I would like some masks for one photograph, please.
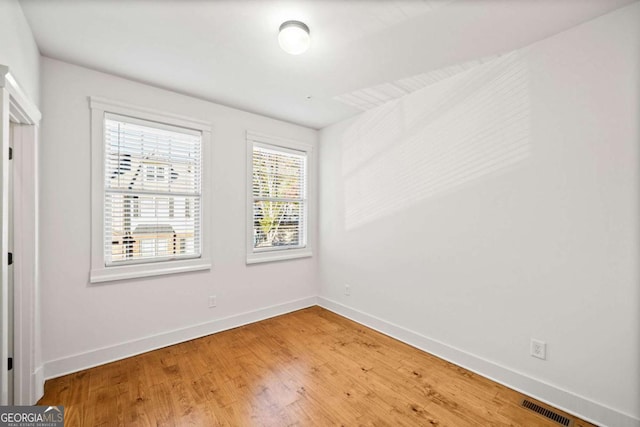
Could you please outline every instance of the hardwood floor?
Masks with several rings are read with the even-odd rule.
[[[519,406],[523,395],[463,369],[318,307],[299,311],[47,381],[40,405],[65,405],[66,426],[175,426],[191,425],[200,426],[362,426],[557,426],[561,425]],[[592,426],[576,418],[574,427]]]

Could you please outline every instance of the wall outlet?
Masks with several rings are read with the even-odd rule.
[[[209,303],[208,307],[211,308],[216,307],[217,301],[216,302],[216,297],[214,294],[213,296],[209,296],[209,300],[208,301]]]
[[[534,339],[531,339],[530,348],[530,353],[532,357],[535,357],[544,360],[546,360],[546,343],[542,341]]]
[[[351,288],[349,284],[345,284],[345,288],[344,293],[345,295],[350,296],[351,292]]]

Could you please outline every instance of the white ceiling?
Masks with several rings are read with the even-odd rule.
[[[343,95],[481,59],[522,47],[628,4],[636,0],[304,0],[290,1],[266,0],[207,1],[202,0],[20,0],[42,54],[48,56],[218,103],[319,129],[355,114],[361,110],[344,102]],[[298,56],[289,55],[278,49],[277,36],[279,24],[290,19],[302,20],[310,27],[312,39],[310,51]]]

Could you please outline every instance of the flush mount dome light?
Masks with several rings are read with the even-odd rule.
[[[293,55],[297,55],[306,51],[310,44],[310,38],[309,29],[307,25],[299,21],[292,20],[282,23],[279,29],[279,34],[278,39],[280,47],[286,52]]]

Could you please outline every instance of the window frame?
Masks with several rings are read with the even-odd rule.
[[[91,265],[89,279],[91,283],[146,277],[210,269],[212,264],[210,235],[212,230],[210,220],[211,214],[211,137],[212,129],[209,123],[195,119],[98,97],[88,97],[91,116],[91,249]],[[201,145],[202,154],[201,161],[201,209],[200,216],[201,254],[198,258],[167,260],[130,264],[106,266],[105,257],[104,207],[105,189],[104,179],[105,155],[104,122],[107,113],[158,123],[160,128],[164,124],[198,131],[202,134]]]
[[[246,180],[246,263],[251,264],[286,260],[309,257],[313,256],[313,233],[314,219],[313,215],[314,209],[313,203],[315,194],[313,144],[276,137],[248,130],[246,134],[247,150],[246,157],[247,161]],[[304,212],[305,217],[303,233],[305,237],[306,246],[299,248],[272,248],[256,251],[253,246],[254,232],[253,203],[253,149],[255,145],[275,150],[280,150],[285,153],[293,151],[305,153],[306,157],[306,204]]]

